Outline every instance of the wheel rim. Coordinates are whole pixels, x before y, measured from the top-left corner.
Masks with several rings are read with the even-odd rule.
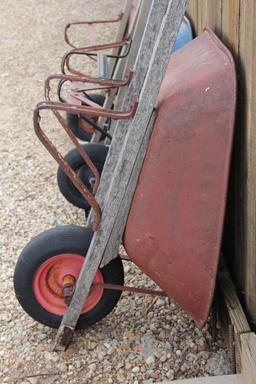
[[[37,271],[35,275],[33,287],[35,296],[40,305],[46,310],[56,315],[63,316],[67,307],[64,301],[62,290],[63,288],[63,280],[65,276],[72,275],[77,280],[84,261],[84,257],[76,254],[61,254],[52,257],[44,262]],[[92,287],[80,314],[83,314],[89,311],[97,305],[103,294],[103,288],[98,287],[96,288]],[[101,271],[98,269],[92,283],[103,283],[104,281]]]

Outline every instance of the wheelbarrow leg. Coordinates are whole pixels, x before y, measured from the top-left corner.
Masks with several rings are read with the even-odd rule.
[[[70,304],[64,316],[55,340],[55,350],[61,350],[66,349],[71,339],[83,305],[88,295],[92,281],[98,267],[102,261],[104,255],[108,261],[113,255],[111,248],[111,255],[103,253],[109,241],[113,242],[118,250],[119,235],[113,232],[114,224],[121,218],[120,225],[125,226],[125,219],[128,214],[129,207],[127,203],[126,212],[119,212],[125,197],[130,202],[136,186],[137,178],[133,176],[138,174],[143,162],[143,157],[137,158],[148,129],[150,125],[149,123],[164,73],[168,62],[170,49],[174,43],[178,29],[186,7],[187,0],[153,0],[149,18],[139,53],[137,63],[149,54],[149,41],[155,41],[153,52],[141,93],[141,99],[136,113],[129,125],[123,125],[129,129],[124,133],[122,151],[114,168],[111,183],[107,185],[106,198],[101,221],[99,228],[94,235],[85,261],[78,279],[76,288]],[[134,92],[137,96],[141,89],[129,87],[130,95]],[[137,71],[134,78],[142,77],[141,73]],[[129,185],[129,194],[126,192]],[[158,24],[160,29],[158,34]]]

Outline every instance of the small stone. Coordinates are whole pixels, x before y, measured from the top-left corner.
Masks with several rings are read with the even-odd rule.
[[[74,363],[74,365],[76,369],[80,369],[81,367],[81,361],[79,360],[75,360]]]
[[[105,351],[100,351],[98,354],[98,358],[100,361],[104,359],[106,355]]]
[[[151,331],[156,331],[157,330],[157,326],[153,323],[152,324],[151,323],[149,327]]]
[[[165,331],[161,331],[158,336],[158,337],[160,340],[164,340],[166,336]]]
[[[65,372],[67,369],[67,367],[65,363],[60,363],[56,365],[56,368],[62,372]]]
[[[158,379],[159,378],[159,374],[157,372],[153,372],[151,375],[152,378],[154,379]]]
[[[59,355],[55,352],[49,353],[51,352],[46,351],[45,353],[44,351],[44,356],[46,360],[55,362],[59,361]]]
[[[48,337],[47,336],[47,335],[43,333],[39,334],[41,333],[38,334],[38,338],[39,340],[43,340]]]
[[[140,367],[136,366],[132,368],[132,372],[135,373],[139,373],[140,371]]]
[[[125,366],[124,362],[119,362],[116,367],[117,371],[118,370],[124,367]]]
[[[160,358],[160,361],[163,363],[167,361],[167,357],[166,353],[163,353]]]
[[[131,270],[131,268],[129,264],[125,264],[127,265],[124,265],[124,272],[127,273]]]
[[[166,374],[167,378],[170,380],[174,380],[175,374],[174,376],[174,371],[173,370],[169,370]]]
[[[125,378],[123,374],[119,373],[117,375],[117,379],[119,383],[124,383],[125,382]]]
[[[130,331],[126,331],[128,332],[124,332],[123,336],[126,338],[133,338],[135,336],[134,332]]]
[[[157,305],[155,306],[162,306],[166,303],[165,302],[163,299],[159,298],[158,298],[155,304]]]
[[[97,367],[96,363],[91,363],[93,364],[89,364],[89,366],[88,366],[91,371],[95,371]]]
[[[154,366],[155,364],[155,357],[154,356],[150,356],[146,358],[145,361],[148,366]]]
[[[108,348],[107,355],[111,355],[114,354],[115,350],[114,346],[113,348],[112,346],[109,350]]]
[[[120,346],[121,349],[124,350],[130,350],[130,344],[126,343],[121,343]]]
[[[93,342],[89,342],[88,344],[88,348],[89,350],[93,350],[96,349],[97,345],[97,343]]]

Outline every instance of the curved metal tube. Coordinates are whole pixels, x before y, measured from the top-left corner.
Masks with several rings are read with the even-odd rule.
[[[71,44],[70,39],[68,35],[68,31],[71,26],[78,25],[90,25],[88,26],[95,24],[105,24],[118,22],[122,19],[123,15],[123,13],[121,13],[114,19],[104,20],[86,21],[82,21],[72,22],[66,25],[64,31],[64,39],[67,44],[73,48],[78,48],[80,47],[76,47],[72,42]]]
[[[101,217],[101,209],[93,194],[88,190],[80,178],[65,160],[61,154],[58,151],[56,147],[47,136],[41,127],[40,122],[40,110],[51,110],[73,142],[86,163],[94,174],[96,179],[95,184],[93,189],[93,193],[96,193],[99,184],[100,178],[98,171],[88,155],[79,142],[76,137],[68,126],[65,120],[58,111],[63,111],[77,115],[84,114],[91,116],[104,116],[116,119],[128,119],[133,116],[136,110],[138,102],[138,98],[133,98],[131,106],[129,110],[124,112],[115,112],[108,109],[85,106],[79,106],[66,103],[46,101],[38,104],[34,110],[33,119],[35,133],[44,146],[57,162],[65,173],[89,204],[95,212],[95,219],[92,226],[93,230],[97,232]]]
[[[92,107],[82,105],[80,106],[72,104],[66,103],[47,101],[42,102],[37,105],[38,109],[40,106],[40,110],[55,110],[62,111],[77,115],[81,114],[85,114],[89,116],[103,116],[111,118],[115,120],[122,119],[128,119],[134,116],[137,108],[138,102],[138,97],[132,97],[132,103],[130,107],[127,111],[115,111],[110,109],[106,109],[101,107]]]
[[[126,38],[121,41],[114,43],[105,44],[90,46],[82,48],[79,48],[73,49],[65,54],[62,59],[61,66],[61,71],[64,75],[66,73],[65,71],[65,67],[67,67],[68,71],[73,74],[80,76],[83,76],[83,72],[76,70],[71,67],[70,66],[70,59],[72,55],[87,55],[91,53],[91,51],[97,52],[103,50],[111,49],[116,48],[120,48],[124,46],[124,45],[128,43],[128,41]]]
[[[125,86],[129,84],[131,80],[133,74],[133,70],[128,70],[127,74],[124,78],[123,80],[114,80],[110,79],[110,80],[101,79],[85,75],[80,76],[70,75],[65,75],[61,74],[53,75],[49,76],[45,81],[44,90],[44,95],[46,100],[50,101],[50,81],[55,79],[56,80],[86,83],[95,84],[101,86],[103,86],[105,90],[106,89],[117,88]],[[75,91],[77,92],[82,91],[79,89]],[[61,87],[63,84],[62,82]]]
[[[97,231],[100,222],[101,214],[101,209],[98,203],[93,195],[86,187],[80,178],[70,166],[64,159],[62,155],[59,153],[57,149],[47,136],[40,126],[40,110],[45,108],[41,108],[40,102],[36,107],[34,111],[33,119],[34,125],[34,129],[37,136],[44,146],[57,162],[62,169],[75,186],[86,200],[95,212],[95,219],[92,226],[93,230]],[[90,158],[86,153],[82,147],[85,157]]]

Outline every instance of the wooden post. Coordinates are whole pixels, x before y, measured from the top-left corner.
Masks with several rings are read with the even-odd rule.
[[[236,131],[234,141],[234,153],[231,171],[231,180],[228,207],[227,211],[229,220],[228,236],[224,237],[224,242],[234,243],[230,246],[226,247],[228,251],[233,248],[232,255],[226,254],[232,274],[241,297],[243,297],[247,312],[256,325],[256,233],[256,150],[256,107],[256,74],[255,69],[256,47],[255,39],[256,31],[256,0],[221,0],[216,1],[206,0],[190,0],[188,11],[197,32],[201,32],[202,28],[208,23],[214,28],[227,46],[231,49],[236,61],[238,80]]]
[[[90,289],[94,275],[102,260],[105,250],[110,238],[115,239],[116,235],[113,230],[115,222],[121,217],[119,212],[125,196],[130,200],[135,190],[137,180],[136,176],[142,165],[143,158],[138,156],[140,150],[148,134],[149,124],[170,54],[170,50],[175,40],[181,20],[184,14],[187,0],[153,0],[147,25],[137,59],[135,69],[139,66],[140,61],[144,62],[145,57],[150,57],[149,67],[144,68],[146,75],[141,91],[134,87],[134,94],[140,94],[140,99],[137,111],[133,119],[120,137],[119,146],[122,142],[122,149],[118,157],[118,162],[114,159],[114,173],[111,173],[111,181],[106,183],[105,203],[103,207],[101,223],[98,230],[94,235],[78,280],[72,300],[64,316],[55,340],[55,349],[64,350],[70,341],[82,308]],[[111,250],[112,258],[117,254],[119,244]],[[138,81],[142,74],[138,72],[134,77]],[[107,157],[111,164],[111,150]],[[153,43],[153,51],[148,49]],[[115,140],[113,140],[111,148],[113,147]],[[129,194],[126,192],[129,185]],[[104,170],[108,168],[105,164]],[[119,223],[125,225],[124,221]],[[132,177],[133,182],[129,183]],[[103,183],[103,177],[100,182]]]
[[[255,20],[256,12],[256,5],[254,0],[240,0],[240,37],[239,52],[241,63],[241,69],[244,71],[240,73],[243,84],[243,100],[239,99],[243,104],[243,108],[239,110],[244,113],[244,119],[245,125],[240,127],[243,132],[244,145],[242,154],[243,158],[242,179],[240,194],[244,210],[239,214],[244,214],[243,220],[244,230],[244,238],[239,238],[243,245],[241,249],[245,252],[239,254],[239,264],[243,272],[242,280],[245,293],[245,301],[251,317],[256,321],[256,220],[256,154],[255,150],[256,146],[256,132],[255,128],[256,122],[256,111],[255,107],[256,101],[256,91],[255,87],[256,77],[255,69],[256,47],[255,39],[256,29],[256,24]]]

